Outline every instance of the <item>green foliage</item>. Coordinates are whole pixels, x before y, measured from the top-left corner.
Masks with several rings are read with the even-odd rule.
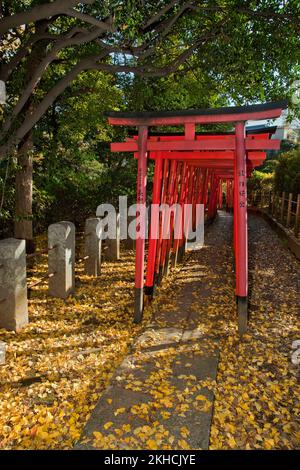
[[[293,193],[295,195],[300,193],[300,147],[299,144],[296,148],[280,155],[275,171],[274,184],[275,190],[279,192]]]
[[[108,109],[121,109],[123,96],[122,91],[114,85],[115,79],[110,75],[95,71],[82,73],[55,103],[40,122],[35,134],[35,140],[36,148],[40,150],[35,156],[34,166],[35,170],[34,180],[35,184],[34,200],[36,208],[35,213],[37,217],[44,225],[57,220],[66,218],[80,224],[87,217],[95,214],[95,210],[100,203],[109,201],[117,202],[119,194],[129,195],[132,199],[135,180],[135,163],[131,156],[110,155],[109,143],[113,140],[118,138],[115,130],[107,124],[107,119],[103,116],[103,112]]]
[[[273,185],[274,175],[273,173],[267,173],[262,171],[256,170],[254,170],[251,176],[252,177],[248,179],[247,187],[248,185],[248,191],[249,193],[253,191],[269,191],[271,190]]]
[[[119,194],[128,196],[133,201],[135,189],[136,161],[130,156],[110,155],[109,142],[123,138],[122,132],[117,134],[115,129],[108,125],[103,113],[107,109],[120,109],[123,105],[123,92],[117,87],[113,76],[94,71],[81,73],[64,94],[60,96],[40,121],[34,132],[34,154],[33,218],[35,233],[41,232],[49,223],[65,219],[81,224],[89,216],[93,216],[99,203],[111,201],[117,203]],[[11,165],[8,179],[5,189],[4,207],[2,213],[0,230],[3,234],[11,231],[14,214],[14,179],[16,168]],[[5,174],[6,162],[0,162],[0,196]],[[53,76],[48,73],[47,80],[53,80]]]
[[[227,104],[227,99],[221,96],[216,85],[212,79],[208,76],[196,70],[185,73],[178,72],[162,78],[145,78],[137,77],[131,81],[126,83],[126,94],[128,98],[128,108],[136,111],[151,110],[174,109],[190,109],[222,106]]]

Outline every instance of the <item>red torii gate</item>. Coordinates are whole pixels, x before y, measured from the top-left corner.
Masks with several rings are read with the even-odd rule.
[[[271,129],[256,133],[245,133],[245,121],[271,119],[279,117],[287,105],[285,101],[250,106],[178,111],[128,113],[124,112],[107,112],[109,124],[138,127],[138,135],[127,139],[124,143],[111,143],[111,152],[133,152],[138,161],[137,188],[137,204],[146,206],[147,162],[148,157],[155,160],[152,197],[151,230],[148,247],[146,279],[144,283],[145,265],[145,238],[141,235],[144,229],[142,221],[136,230],[135,306],[134,321],[141,322],[144,302],[144,294],[152,296],[154,284],[159,282],[163,274],[168,272],[171,250],[173,255],[173,264],[177,263],[178,257],[182,259],[186,243],[183,232],[179,239],[174,237],[174,214],[170,221],[170,237],[167,241],[161,237],[161,219],[157,205],[164,203],[170,206],[175,203],[186,204],[204,204],[208,220],[213,218],[218,208],[222,206],[222,183],[226,181],[226,205],[234,210],[234,244],[236,275],[236,292],[238,311],[238,324],[240,333],[245,332],[247,326],[248,270],[247,215],[247,179],[254,168],[262,164],[266,156],[266,150],[276,150],[280,148],[280,140],[270,140]],[[195,125],[233,123],[236,131],[229,133],[195,133]],[[184,125],[184,134],[149,134],[149,127],[158,126],[179,126]],[[192,220],[187,222],[191,227],[195,223],[193,214]],[[158,232],[160,237],[153,236]]]

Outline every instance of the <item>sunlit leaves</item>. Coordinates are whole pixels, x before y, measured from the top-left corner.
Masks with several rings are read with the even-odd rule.
[[[66,302],[48,297],[46,284],[35,288],[30,299],[30,324],[18,335],[1,330],[0,335],[3,340],[8,343],[7,364],[0,369],[0,393],[1,397],[0,436],[1,448],[43,449],[52,448],[71,448],[80,435],[81,430],[98,398],[107,385],[115,368],[121,360],[139,328],[133,325],[130,307],[134,266],[133,259],[125,256],[120,267],[110,262],[103,266],[100,282],[83,275],[82,266],[78,273],[81,285],[76,290],[75,296],[69,298]],[[115,289],[122,293],[122,297],[112,295],[111,282],[112,277],[116,277]],[[43,271],[47,268],[43,261],[36,269]],[[106,422],[104,430],[112,427],[112,423]],[[90,349],[90,354],[84,353]]]

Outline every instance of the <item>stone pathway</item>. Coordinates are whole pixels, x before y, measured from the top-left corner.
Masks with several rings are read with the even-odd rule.
[[[212,384],[216,378],[219,352],[219,331],[207,331],[205,319],[198,308],[197,299],[201,298],[204,305],[223,303],[222,299],[216,300],[216,289],[219,285],[228,286],[234,291],[232,268],[231,231],[231,216],[221,212],[214,224],[207,228],[205,246],[197,252],[193,252],[176,277],[176,283],[167,296],[158,296],[152,321],[136,342],[131,353],[119,367],[110,385],[100,399],[93,412],[76,447],[80,449],[207,449],[209,445],[210,428],[213,409],[213,399]],[[220,306],[220,312],[214,312],[216,324],[222,316],[222,310]],[[228,258],[228,269],[224,269],[224,259]]]

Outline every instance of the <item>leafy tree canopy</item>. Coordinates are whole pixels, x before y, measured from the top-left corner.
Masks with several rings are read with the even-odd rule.
[[[181,74],[187,90],[190,75],[195,72],[199,86],[198,91],[207,98],[214,91],[224,99],[237,103],[280,98],[289,95],[290,85],[298,75],[297,65],[299,58],[299,2],[295,0],[284,1],[278,0],[211,0],[202,1],[162,0],[149,1],[139,0],[87,0],[80,2],[73,0],[33,0],[11,1],[1,0],[0,7],[2,18],[0,24],[2,62],[0,77],[7,85],[8,103],[2,116],[1,151],[2,157],[18,145],[77,76],[85,71],[94,70],[116,74],[131,74],[128,79],[158,77],[157,81],[153,80],[150,88],[166,88],[168,84],[167,76],[173,73]],[[183,96],[173,83],[170,88],[174,90],[177,99],[170,99],[170,92],[162,103],[155,99],[157,106],[195,105],[195,100]]]

